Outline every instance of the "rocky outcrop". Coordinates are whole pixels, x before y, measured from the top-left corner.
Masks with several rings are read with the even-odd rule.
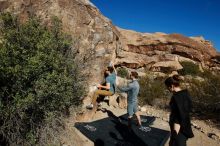
[[[147,68],[154,71],[163,71],[164,68],[171,68],[171,72],[182,68],[178,65],[180,61],[189,61],[200,64],[204,67],[220,68],[220,56],[212,46],[211,42],[207,41],[202,37],[193,37],[189,38],[179,34],[152,33],[139,33],[134,31],[122,29],[114,26],[108,18],[104,17],[96,7],[88,0],[8,0],[0,0],[0,11],[4,12],[8,11],[18,15],[20,21],[23,22],[27,20],[31,16],[36,16],[40,18],[44,24],[51,26],[51,17],[56,16],[62,21],[62,29],[73,37],[73,43],[72,50],[77,52],[77,61],[83,69],[83,73],[88,74],[88,83],[89,89],[93,90],[93,85],[100,82],[103,77],[103,70],[108,65],[110,60],[115,60],[116,64],[120,66],[125,66],[131,69],[140,69]]]
[[[218,54],[216,56],[212,58],[212,65],[211,69],[213,70],[217,70],[220,71],[220,53],[216,53]]]
[[[27,20],[31,16],[36,16],[40,18],[44,24],[49,26],[51,23],[51,17],[56,16],[62,21],[62,29],[73,37],[73,45],[72,47],[73,51],[78,52],[77,56],[79,63],[83,69],[85,73],[89,76],[88,81],[89,85],[95,83],[99,83],[103,78],[102,72],[109,62],[115,58],[115,49],[120,45],[119,40],[119,34],[118,30],[114,27],[109,19],[103,16],[95,6],[88,0],[24,0],[0,0],[0,11],[4,12],[8,11],[18,15],[20,21],[23,22]]]
[[[150,33],[139,33],[134,31],[117,28],[121,33],[121,38],[122,48],[119,48],[117,51],[118,62],[128,67],[133,68],[139,68],[144,66],[148,66],[148,68],[155,68],[157,62],[164,62],[164,67],[168,67],[167,62],[173,61],[174,64],[170,66],[175,66],[175,62],[185,61],[189,61],[195,63],[202,64],[203,66],[210,67],[213,65],[213,60],[217,55],[216,49],[212,46],[211,42],[207,41],[202,37],[186,37],[180,34]],[[177,70],[182,68],[180,67],[175,69]]]
[[[154,65],[153,63],[151,70],[154,71],[163,71],[163,69],[166,70],[166,69],[170,69],[170,71],[180,70],[183,69],[182,65],[177,61],[164,61],[160,62],[156,62]]]
[[[6,0],[2,0],[4,1],[1,0],[0,3],[0,11],[2,11],[6,8],[10,6],[9,5],[10,3]]]

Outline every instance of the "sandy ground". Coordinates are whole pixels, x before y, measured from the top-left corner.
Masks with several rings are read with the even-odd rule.
[[[66,130],[62,137],[62,144],[60,145],[67,146],[93,146],[94,144],[82,134],[75,128],[74,127],[74,122],[78,119],[74,119],[73,117],[67,120]],[[193,130],[195,137],[188,140],[187,143],[188,146],[220,146],[220,144],[219,140],[215,140],[207,136],[207,132],[206,134],[203,129],[209,130],[211,131],[214,129],[209,125],[205,125],[204,121],[202,126],[207,126],[204,128],[203,127],[199,129],[193,128]],[[156,116],[156,119],[151,126],[157,128],[167,130],[169,130],[169,126],[167,120],[168,113],[162,110],[155,109],[152,107],[146,107],[147,112],[141,112],[142,115]],[[109,116],[107,114],[102,112],[103,111],[98,111],[94,114],[92,114],[87,111],[89,116],[90,116],[90,119],[81,119],[79,120],[89,121],[93,121],[104,118]],[[112,111],[117,117],[126,113],[126,110],[107,106],[108,105],[103,105],[103,107],[108,109]],[[169,146],[168,145],[169,140],[168,140],[165,145],[165,146]]]

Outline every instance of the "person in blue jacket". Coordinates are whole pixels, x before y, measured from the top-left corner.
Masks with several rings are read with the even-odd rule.
[[[132,81],[133,82],[129,83],[127,87],[118,87],[119,90],[123,92],[127,92],[128,96],[127,101],[128,105],[127,105],[128,121],[128,126],[131,127],[131,120],[134,114],[135,114],[138,122],[137,124],[141,127],[141,120],[138,110],[138,98],[137,98],[139,91],[140,87],[137,78],[138,80],[138,73],[134,71],[130,73],[130,78]]]

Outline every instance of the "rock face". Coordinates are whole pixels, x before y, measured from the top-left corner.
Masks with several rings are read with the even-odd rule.
[[[189,61],[195,63],[201,64],[204,66],[210,66],[214,65],[212,59],[216,59],[217,54],[216,49],[212,46],[211,42],[207,41],[202,37],[186,37],[180,34],[176,34],[154,33],[153,34],[147,33],[139,33],[134,31],[118,28],[121,34],[121,38],[122,48],[120,48],[117,51],[118,62],[130,68],[139,68],[144,66],[148,66],[148,68],[152,68],[158,67],[158,62],[163,62],[164,66],[161,67],[167,67],[171,60],[174,63],[170,66],[178,66],[178,61]],[[177,67],[176,70],[181,69],[181,67]]]
[[[117,65],[125,66],[131,69],[138,69],[147,68],[154,71],[161,71],[165,68],[175,68],[171,71],[181,69],[178,61],[189,61],[200,64],[204,67],[212,67],[213,69],[220,68],[220,56],[213,47],[211,43],[202,37],[191,37],[191,38],[178,34],[152,33],[154,34],[146,33],[139,33],[134,31],[122,29],[114,26],[108,18],[104,17],[94,5],[88,0],[12,0],[0,0],[0,12],[7,11],[11,12],[19,16],[19,20],[22,22],[26,21],[28,17],[35,15],[41,19],[43,23],[49,26],[51,23],[51,16],[57,16],[62,22],[64,31],[73,36],[73,44],[72,49],[78,53],[77,57],[84,71],[88,76],[88,85],[92,91],[93,85],[100,82],[103,78],[103,69],[109,64],[110,60],[115,60]]]
[[[213,61],[211,69],[220,71],[220,53],[219,54],[218,52],[216,56],[212,58],[212,62]]]
[[[177,61],[163,61],[161,62],[156,62],[156,63],[152,65],[151,70],[154,71],[162,71],[167,69],[168,68],[169,68],[171,72],[172,71],[183,69],[182,65]],[[166,72],[165,70],[164,72]]]
[[[81,66],[84,70],[89,76],[89,85],[95,83],[99,83],[102,79],[103,75],[102,75],[104,67],[106,67],[108,63],[116,57],[114,51],[119,45],[119,33],[117,29],[112,25],[110,20],[103,16],[95,6],[88,0],[0,0],[0,11],[4,12],[8,11],[18,15],[20,21],[22,22],[26,21],[29,16],[36,16],[40,18],[45,25],[50,25],[51,21],[51,17],[56,16],[62,21],[63,30],[69,34],[73,36],[73,44],[72,49],[78,52],[77,57],[79,58]]]

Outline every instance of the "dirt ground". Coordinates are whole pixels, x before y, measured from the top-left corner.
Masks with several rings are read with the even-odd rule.
[[[82,134],[75,128],[74,129],[74,124],[77,120],[84,121],[93,121],[108,117],[108,115],[107,114],[102,112],[103,111],[98,111],[93,114],[92,114],[87,111],[88,115],[86,118],[76,119],[74,118],[75,116],[68,119],[66,123],[66,129],[65,133],[63,133],[61,145],[64,146],[93,146],[94,144]],[[193,125],[193,130],[195,137],[188,140],[187,143],[188,146],[220,146],[220,142],[218,138],[210,138],[207,133],[214,133],[217,135],[220,133],[218,129],[209,125],[205,122],[197,120],[193,120],[192,122],[194,126]],[[146,110],[145,112],[141,112],[142,115],[154,116],[157,118],[156,119],[151,126],[157,128],[167,130],[169,130],[168,119],[168,117],[169,113],[165,111],[148,106],[145,106]],[[126,113],[126,109],[122,109],[106,106],[108,105],[103,105],[103,107],[108,109],[112,111],[117,117]],[[168,145],[169,140],[168,140],[165,145],[165,146],[169,146]]]

